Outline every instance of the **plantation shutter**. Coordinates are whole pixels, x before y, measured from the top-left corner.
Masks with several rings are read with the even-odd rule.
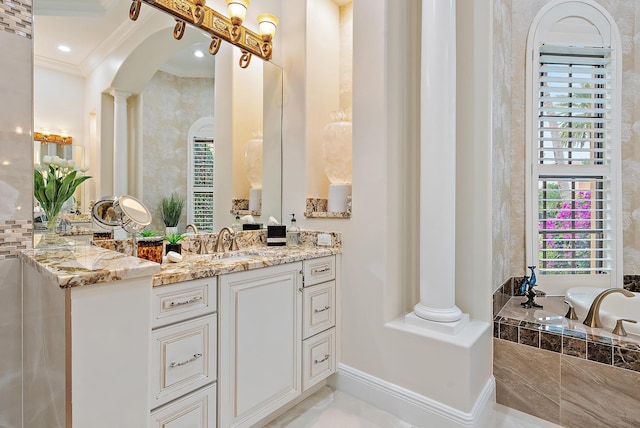
[[[533,173],[538,185],[538,265],[540,274],[587,274],[592,275],[609,274],[612,270],[615,254],[613,243],[614,222],[611,161],[612,145],[613,101],[611,48],[540,45],[537,78],[537,119],[534,126],[536,151]]]
[[[190,149],[189,190],[189,198],[188,211],[189,223],[195,224],[201,232],[214,232],[213,218],[214,202],[214,163],[215,155],[213,138],[196,138],[191,142]]]

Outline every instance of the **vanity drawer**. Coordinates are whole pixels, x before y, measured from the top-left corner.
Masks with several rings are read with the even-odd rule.
[[[304,286],[307,287],[317,284],[335,279],[335,256],[328,256],[320,258],[307,260],[303,261],[304,277]]]
[[[151,356],[151,367],[150,408],[154,408],[216,380],[217,356],[217,316],[216,314],[159,329],[152,332]]]
[[[308,338],[329,328],[335,326],[335,293],[336,281],[331,281],[322,284],[304,288],[303,291],[303,339]]]
[[[336,372],[336,357],[335,334],[335,328],[331,329],[303,341],[303,378],[302,382],[303,392],[309,388],[332,374]]]
[[[149,427],[152,428],[216,428],[216,384],[186,396],[152,412]]]
[[[212,277],[156,287],[153,287],[152,329],[211,313],[216,312],[217,301],[216,278]]]

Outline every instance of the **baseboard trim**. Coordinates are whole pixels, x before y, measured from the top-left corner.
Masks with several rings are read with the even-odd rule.
[[[343,364],[339,364],[337,372],[330,380],[330,385],[334,388],[345,392],[388,412],[417,427],[434,427],[445,428],[466,427],[473,428],[481,426],[485,421],[488,409],[492,403],[495,395],[495,381],[493,376],[488,380],[475,403],[471,412],[467,413],[444,404],[432,399]]]

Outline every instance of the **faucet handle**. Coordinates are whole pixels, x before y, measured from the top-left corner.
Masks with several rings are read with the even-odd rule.
[[[234,233],[231,238],[231,246],[230,250],[233,251],[238,251],[239,249],[239,247],[237,241],[237,237],[235,233]]]
[[[626,319],[618,319],[615,327],[612,331],[612,333],[618,335],[623,336],[627,336],[627,333],[623,326],[623,322],[627,322],[636,323],[638,322],[636,320]]]
[[[578,320],[578,318],[576,314],[573,306],[570,302],[565,300],[565,302],[569,307],[569,308],[565,316],[567,319],[574,320]]]

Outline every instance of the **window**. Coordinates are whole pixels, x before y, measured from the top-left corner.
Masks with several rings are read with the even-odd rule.
[[[200,138],[196,137],[191,140],[189,150],[190,154],[189,183],[188,222],[197,226],[200,231],[207,232],[214,232],[214,227],[213,221],[214,215],[214,161],[215,157],[214,144],[214,140],[210,138]]]
[[[538,272],[551,286],[595,285],[614,286],[621,271],[620,196],[620,144],[619,69],[616,65],[616,36],[615,28],[604,15],[592,16],[604,11],[596,11],[589,2],[573,2],[571,14],[563,15],[568,2],[556,2],[541,11],[531,30],[529,40],[530,60],[528,64],[527,165],[529,169],[527,184],[527,262],[538,267]],[[582,17],[575,8],[576,3],[584,7],[586,16]]]

